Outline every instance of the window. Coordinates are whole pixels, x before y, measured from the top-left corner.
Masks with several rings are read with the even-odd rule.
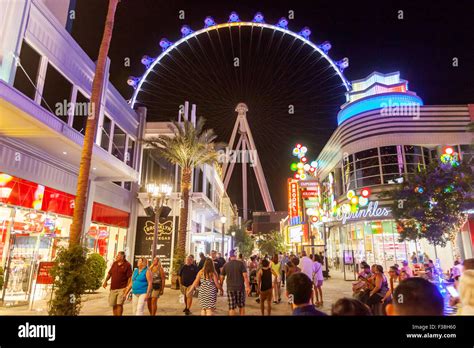
[[[107,151],[109,151],[110,136],[112,127],[112,123],[109,117],[108,117],[104,115],[104,117],[102,127],[102,133],[101,142],[100,146]]]
[[[206,195],[209,199],[210,200],[212,201],[212,188],[211,184],[207,179],[206,181]]]
[[[380,169],[377,165],[376,167],[371,167],[357,170],[356,173],[357,179],[362,178],[370,176],[380,175]]]
[[[194,184],[193,191],[196,192],[202,192],[203,186],[203,182],[202,184],[203,178],[202,171],[200,168],[196,168],[194,172]]]
[[[73,128],[82,134],[86,134],[85,133],[86,126],[89,113],[89,101],[79,90],[77,93],[76,102],[74,108]]]
[[[381,156],[381,163],[382,165],[391,164],[398,164],[398,157],[395,153],[395,155],[389,155]]]
[[[359,169],[368,167],[377,166],[379,165],[379,162],[378,157],[373,157],[368,159],[357,161],[356,164],[356,168]]]
[[[129,136],[128,142],[126,158],[126,162],[129,166],[133,168],[134,166],[134,157],[135,145],[135,141],[131,138]]]
[[[396,180],[401,178],[403,176],[399,174],[384,174],[383,177],[384,184],[387,184],[396,183]]]
[[[357,187],[360,188],[367,186],[377,185],[381,184],[381,180],[380,175],[376,175],[378,176],[366,177],[357,180]]]
[[[35,50],[24,41],[23,41],[20,53],[19,59],[22,67],[18,66],[16,72],[13,87],[18,90],[24,94],[28,97],[34,100],[36,92],[36,80],[38,72],[41,57]]]
[[[131,190],[131,182],[124,182],[124,188],[129,191]]]
[[[389,174],[396,173],[400,175],[403,174],[404,171],[403,166],[395,165],[384,165],[383,167],[382,165],[382,170],[383,174]]]
[[[66,123],[68,122],[68,104],[70,101],[70,97],[72,88],[72,84],[57,70],[50,64],[48,64],[45,80],[41,103],[42,106],[53,113],[57,117],[61,120]]]
[[[405,155],[406,159],[406,163],[415,164],[423,164],[423,160],[422,156],[414,155]]]
[[[414,154],[422,156],[423,154],[420,146],[406,145],[404,146],[405,154]]]
[[[380,153],[383,157],[383,155],[393,154],[397,154],[397,147],[395,146],[383,146],[385,147],[380,147]]]
[[[112,155],[113,155],[122,161],[124,160],[125,149],[126,139],[126,133],[121,129],[117,126],[116,126],[114,130],[113,140],[112,147]]]
[[[474,152],[474,149],[472,145],[460,145],[460,149],[461,157],[462,161],[465,163],[471,164]]]
[[[355,158],[356,161],[367,158],[372,157],[378,156],[378,150],[377,148],[373,148],[373,149],[366,150],[358,152],[354,154]]]

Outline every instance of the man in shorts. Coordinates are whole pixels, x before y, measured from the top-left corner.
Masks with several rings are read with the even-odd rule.
[[[235,309],[238,307],[240,316],[245,315],[245,301],[246,297],[250,292],[250,285],[247,270],[243,262],[236,259],[236,255],[234,250],[231,250],[229,254],[230,259],[222,268],[220,278],[221,286],[223,283],[225,278],[227,278],[226,282],[229,310],[229,315],[233,316],[236,315]]]
[[[180,289],[184,297],[185,307],[183,311],[186,315],[190,315],[191,313],[190,311],[192,304],[193,295],[187,296],[187,290],[194,282],[198,273],[198,266],[195,264],[193,255],[189,255],[186,259],[185,263],[180,270],[179,275]]]
[[[125,291],[128,285],[131,280],[132,274],[132,269],[131,265],[125,258],[125,253],[122,251],[117,254],[116,258],[109,271],[103,286],[105,289],[107,286],[108,280],[112,278],[111,283],[109,297],[109,303],[112,308],[113,306],[113,316],[121,316],[123,313],[123,305],[125,301],[125,297],[126,295]]]

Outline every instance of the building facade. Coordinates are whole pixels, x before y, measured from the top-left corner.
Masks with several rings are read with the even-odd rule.
[[[442,269],[449,269],[456,257],[467,258],[472,257],[474,234],[469,222],[458,232],[454,243],[450,243],[444,248],[434,247],[425,240],[399,242],[397,228],[390,209],[391,202],[385,200],[379,195],[383,191],[390,190],[406,176],[423,168],[431,162],[438,160],[443,148],[449,145],[460,154],[462,161],[469,161],[471,156],[472,133],[467,132],[468,124],[474,120],[474,105],[424,105],[421,99],[408,89],[408,83],[400,78],[399,73],[383,74],[375,72],[366,78],[352,83],[353,90],[349,93],[347,102],[338,114],[338,126],[318,157],[319,177],[319,220],[316,231],[326,242],[326,253],[330,266],[342,270],[344,261],[358,263],[364,260],[371,264],[377,263],[387,267],[396,263],[400,265],[403,260],[410,260],[415,254],[419,262],[427,262],[426,258],[439,259]],[[353,195],[359,203],[357,207],[350,206]]]
[[[6,270],[4,291],[0,294],[4,303],[14,303],[32,300],[39,263],[53,260],[59,247],[67,245],[77,185],[77,177],[87,118],[91,108],[101,108],[93,150],[88,197],[82,241],[90,250],[101,254],[110,266],[118,250],[130,251],[134,242],[141,149],[138,141],[142,136],[146,110],[133,111],[116,89],[106,79],[100,105],[91,105],[90,100],[95,64],[74,40],[66,29],[68,2],[25,0],[25,1],[0,1],[0,53],[0,265]],[[41,285],[36,289],[35,298],[44,296],[48,285]]]

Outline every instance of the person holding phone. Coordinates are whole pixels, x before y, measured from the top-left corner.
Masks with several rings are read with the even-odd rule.
[[[152,276],[152,289],[149,295],[148,300],[148,309],[151,316],[155,316],[157,311],[157,303],[158,299],[164,292],[165,283],[166,279],[165,273],[160,261],[159,257],[156,256],[154,259],[152,264],[150,268],[150,272]]]

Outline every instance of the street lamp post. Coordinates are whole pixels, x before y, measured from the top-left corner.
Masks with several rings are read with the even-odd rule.
[[[146,184],[146,190],[149,196],[150,203],[154,203],[154,212],[155,216],[154,227],[154,233],[152,247],[152,261],[156,255],[156,250],[158,234],[159,221],[162,209],[166,199],[168,198],[171,193],[172,189],[171,185],[165,183],[159,184],[151,183]]]
[[[231,232],[231,250],[235,249],[234,248],[234,242],[235,232],[233,232],[235,231]]]
[[[225,229],[226,217],[224,216],[223,215],[220,219],[220,220],[222,224],[222,236],[221,249],[221,253],[224,258],[224,245],[225,233]]]

